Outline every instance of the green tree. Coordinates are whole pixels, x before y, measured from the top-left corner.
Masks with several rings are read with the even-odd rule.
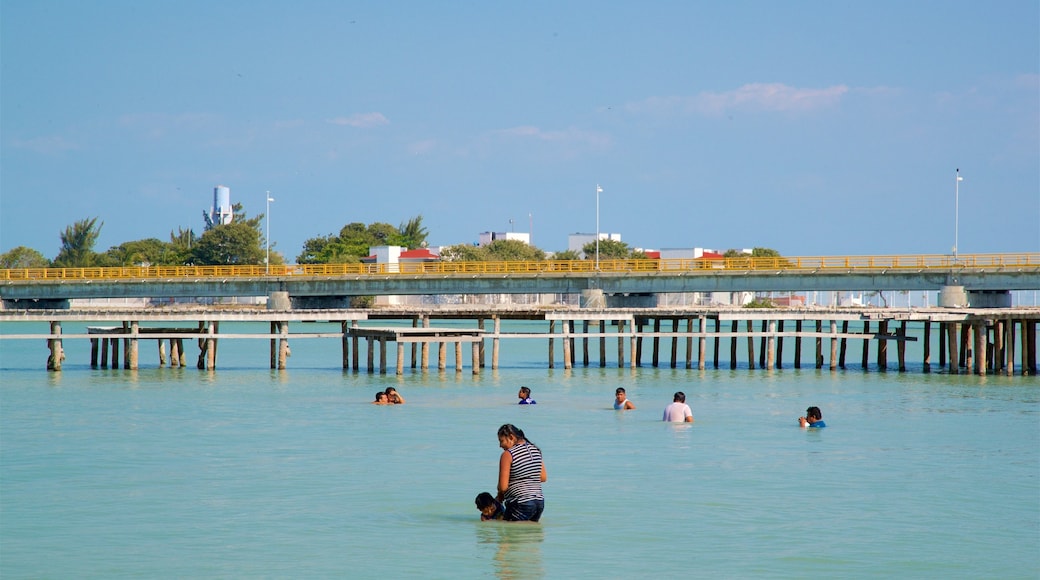
[[[571,250],[564,250],[566,251],[555,252],[551,259],[556,260],[580,260],[580,255],[577,251]]]
[[[258,265],[263,264],[265,252],[260,243],[260,235],[256,228],[245,222],[233,222],[228,224],[218,225],[207,231],[199,238],[192,250],[193,263],[197,265]]]
[[[633,252],[627,243],[618,240],[604,239],[599,241],[599,260],[630,259],[635,259],[639,257],[637,254],[641,254],[643,259],[647,257],[641,252]],[[594,241],[588,243],[583,246],[583,251],[589,260],[596,260],[597,243]]]
[[[411,249],[416,249],[425,246],[428,233],[426,229],[422,224],[423,218],[421,214],[400,225],[398,229],[398,245]]]
[[[189,229],[178,228],[177,232],[170,231],[170,241],[167,246],[167,252],[160,263],[163,265],[186,265],[192,263],[192,250],[198,239],[193,230]]]
[[[471,244],[457,244],[442,249],[440,255],[442,261],[456,262],[488,261],[487,253],[483,247],[475,246]]]
[[[52,265],[59,268],[90,267],[95,265],[97,255],[93,249],[97,241],[103,223],[97,224],[98,217],[79,220],[59,234],[61,241],[61,248]]]
[[[519,240],[500,239],[492,242],[483,248],[487,261],[539,261],[545,259],[545,251]]]
[[[5,269],[44,268],[50,266],[50,261],[41,253],[34,249],[23,246],[18,246],[0,255],[0,268]]]
[[[111,248],[99,257],[99,262],[107,266],[137,266],[160,265],[164,263],[164,259],[169,251],[169,245],[156,238],[149,238],[141,240],[127,242]]]

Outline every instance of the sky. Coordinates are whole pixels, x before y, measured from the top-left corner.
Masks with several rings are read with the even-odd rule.
[[[421,214],[431,246],[477,242],[480,232],[529,232],[533,244],[547,251],[565,250],[569,233],[613,232],[635,249],[770,247],[787,256],[949,254],[956,240],[960,254],[1040,251],[1040,0],[709,1],[344,1],[0,0],[0,252],[26,245],[53,259],[60,248],[59,232],[78,220],[96,217],[103,225],[95,251],[192,227],[200,235],[217,185],[226,185],[251,217],[265,212],[269,190],[271,247],[294,263],[306,239],[336,233],[349,222],[402,224]]]

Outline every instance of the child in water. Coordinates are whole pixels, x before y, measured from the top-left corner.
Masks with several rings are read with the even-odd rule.
[[[488,492],[482,492],[476,496],[475,501],[476,507],[481,513],[481,521],[494,520],[502,520],[504,516],[505,510],[504,506],[499,502]]]

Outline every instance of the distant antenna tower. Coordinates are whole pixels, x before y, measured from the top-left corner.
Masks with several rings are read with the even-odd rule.
[[[211,229],[217,225],[225,225],[231,223],[233,218],[233,210],[230,199],[230,189],[225,186],[219,185],[214,188],[214,201],[210,212],[203,212],[207,230]]]

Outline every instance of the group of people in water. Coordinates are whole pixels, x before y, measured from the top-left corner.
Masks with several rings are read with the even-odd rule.
[[[497,494],[482,492],[475,497],[475,504],[483,520],[525,521],[538,522],[544,510],[545,503],[541,484],[548,480],[541,450],[527,438],[522,430],[511,424],[504,424],[499,429],[497,435],[502,452],[499,462]],[[665,408],[662,420],[668,422],[694,422],[692,411],[686,401],[685,393],[678,391],[673,396],[673,402]],[[816,429],[826,427],[819,407],[809,406],[804,416],[798,418],[799,425],[804,428]],[[392,386],[377,392],[373,404],[382,405],[404,404],[405,400]],[[615,390],[614,410],[633,410],[637,407],[627,396],[625,389],[620,387]],[[519,405],[536,404],[529,387],[521,386],[518,392]]]

